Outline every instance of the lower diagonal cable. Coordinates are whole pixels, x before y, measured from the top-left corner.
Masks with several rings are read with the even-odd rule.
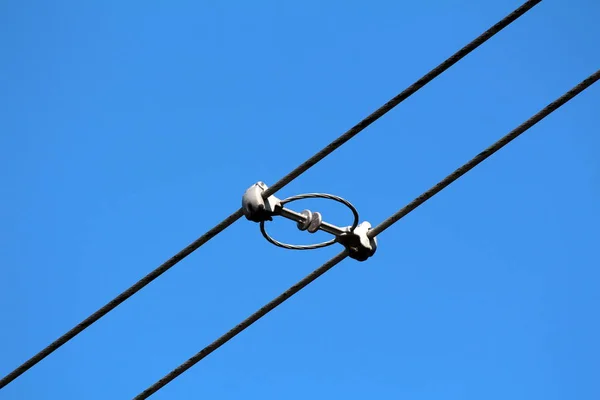
[[[146,399],[153,394],[220,347],[288,299],[319,277],[332,268],[348,256],[347,250],[344,250],[317,269],[298,282],[237,325],[232,329],[226,333],[175,369],[151,386],[135,397],[134,400]]]
[[[600,79],[600,69],[566,93],[482,152],[434,186],[370,231],[373,237],[384,231],[395,223],[480,163],[563,105],[587,88]],[[141,400],[147,398],[173,380],[264,316],[269,312],[332,268],[348,256],[348,251],[344,250],[290,288],[274,299],[231,330],[209,345],[134,398],[134,400]]]

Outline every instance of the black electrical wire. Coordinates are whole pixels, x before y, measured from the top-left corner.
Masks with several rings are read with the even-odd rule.
[[[543,0],[529,0],[521,6],[450,57],[370,115],[278,181],[267,189],[263,194],[265,198],[275,193],[306,171],[392,109],[492,37]],[[172,267],[208,241],[238,220],[243,214],[241,208],[228,217],[199,238],[98,310],[0,380],[0,390],[4,387],[108,313]]]
[[[242,214],[240,209],[197,239],[157,268],[145,276],[133,285],[64,334],[38,353],[0,380],[0,390],[56,350],[122,303],[187,256],[236,221]]]
[[[459,168],[401,209],[369,231],[369,236],[372,237],[376,236],[383,232],[399,220],[445,188],[513,140],[556,110],[587,88],[600,79],[600,70],[598,70],[553,102],[549,104],[529,119],[523,123]]]
[[[390,100],[378,109],[299,166],[267,189],[264,193],[265,198],[275,193],[356,135],[413,94],[492,37],[524,14],[536,5],[542,0],[529,0],[490,28],[418,80],[402,92]]]
[[[308,275],[284,292],[271,301],[202,350],[165,376],[154,384],[135,397],[134,400],[146,399],[150,396],[197,363],[247,328],[255,322],[289,298],[295,294],[343,260],[348,256],[347,250],[344,250]]]
[[[502,138],[459,168],[397,212],[370,231],[372,238],[385,230],[473,168],[496,152],[584,90],[600,79],[600,69],[573,88]],[[190,368],[264,316],[269,312],[312,282],[343,260],[348,256],[348,251],[344,250],[261,308],[239,324],[159,380],[134,398],[134,400],[146,399]]]

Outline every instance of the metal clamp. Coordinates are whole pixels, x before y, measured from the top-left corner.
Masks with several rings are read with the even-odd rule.
[[[345,233],[337,237],[337,241],[346,247],[349,252],[350,257],[359,261],[365,261],[374,254],[377,248],[377,241],[376,237],[369,237],[368,233],[371,228],[371,224],[365,220],[364,222],[358,225],[355,229],[350,232]]]
[[[306,250],[320,248],[339,243],[346,247],[350,257],[359,261],[364,261],[375,253],[377,246],[377,240],[368,236],[371,225],[366,221],[360,224],[357,210],[350,202],[338,196],[322,193],[313,193],[297,195],[281,200],[274,196],[269,196],[266,200],[263,196],[268,187],[262,182],[258,182],[247,189],[242,198],[242,209],[245,216],[248,220],[260,223],[260,229],[263,236],[266,240],[275,245],[283,248],[295,250]],[[320,230],[331,234],[336,237],[326,242],[308,245],[293,245],[280,242],[271,237],[265,230],[265,221],[272,221],[273,216],[280,216],[296,222],[298,229],[314,233]],[[347,206],[352,212],[354,219],[352,225],[347,227],[340,227],[324,222],[321,213],[304,210],[299,213],[283,206],[288,203],[306,198],[322,198],[337,201]]]
[[[243,213],[248,220],[256,222],[272,221],[272,217],[277,210],[281,208],[281,202],[274,196],[270,196],[266,201],[263,197],[263,192],[268,188],[267,185],[260,181],[247,189],[242,198],[242,207]]]

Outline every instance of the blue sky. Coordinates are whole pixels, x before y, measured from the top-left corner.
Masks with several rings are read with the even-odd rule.
[[[473,0],[405,2],[382,1],[224,2],[8,1],[0,4],[0,155],[2,203],[0,210],[0,376],[6,374],[238,208],[243,191],[259,179],[271,184],[521,4],[521,1],[484,2]],[[412,399],[576,399],[599,398],[600,338],[599,308],[600,142],[600,87],[596,84],[380,236],[378,253],[367,262],[345,261],[156,394],[155,399],[325,399],[403,398]],[[363,220],[378,223],[600,67],[598,3],[591,0],[545,1],[280,192],[280,198],[313,191],[340,195],[356,205]],[[126,399],[134,396],[339,251],[337,247],[303,253],[277,249],[263,240],[256,225],[242,219],[3,390],[0,399]],[[349,224],[351,215],[340,206],[316,199],[292,205],[321,211],[328,223]],[[296,232],[292,222],[276,221],[269,228],[278,239],[299,243],[320,240],[328,235]]]

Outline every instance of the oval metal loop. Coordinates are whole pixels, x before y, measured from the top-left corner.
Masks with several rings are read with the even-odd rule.
[[[351,210],[354,219],[349,231],[352,231],[358,226],[359,220],[359,214],[355,207],[348,201],[338,196],[324,193],[308,193],[294,196],[281,200],[281,205],[299,200],[311,198],[322,198],[336,201],[345,205]],[[270,236],[265,229],[265,221],[260,221],[260,229],[264,238],[271,243],[279,247],[294,250],[308,250],[326,247],[335,244],[337,241],[337,237],[325,242],[309,245],[293,245],[280,242]],[[297,225],[300,227],[301,223]]]

